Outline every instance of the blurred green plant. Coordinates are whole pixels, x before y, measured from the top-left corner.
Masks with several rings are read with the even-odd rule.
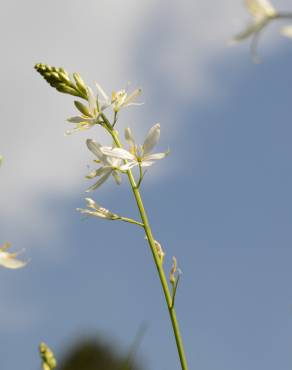
[[[131,354],[132,353],[121,354],[111,345],[95,339],[86,339],[74,345],[59,363],[58,370],[130,370],[141,370],[142,368],[141,364],[138,364]]]

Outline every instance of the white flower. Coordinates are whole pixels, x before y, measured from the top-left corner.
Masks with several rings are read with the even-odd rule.
[[[98,143],[90,139],[89,138],[86,142],[88,149],[98,158],[97,163],[102,164],[98,169],[93,171],[86,177],[92,179],[96,177],[100,177],[96,183],[86,190],[88,192],[96,189],[100,186],[112,175],[114,178],[117,184],[121,184],[121,178],[119,172],[121,161],[120,159],[108,157],[101,150],[102,146]]]
[[[259,19],[267,17],[271,17],[275,16],[277,12],[269,1],[270,0],[245,0],[245,3],[247,8],[251,15],[255,17],[257,19]]]
[[[128,95],[126,90],[124,89],[117,91],[112,92],[112,94],[111,98],[109,98],[102,88],[97,82],[96,85],[97,89],[103,98],[104,99],[103,103],[104,107],[113,106],[114,112],[117,113],[121,108],[126,107],[132,105],[140,105],[143,103],[135,103],[133,102],[137,97],[141,95],[141,89],[137,89],[133,91],[130,95]]]
[[[281,29],[282,36],[283,35],[287,37],[292,38],[292,26],[290,25],[288,26],[286,26]]]
[[[77,211],[82,212],[80,213],[85,214],[91,216],[102,218],[111,220],[115,220],[120,219],[120,216],[117,215],[104,208],[99,205],[93,200],[90,198],[85,198],[87,205],[88,209],[77,208]]]
[[[137,165],[143,167],[147,167],[152,165],[155,160],[161,159],[167,156],[170,152],[150,154],[151,150],[152,150],[159,140],[160,134],[160,124],[156,124],[150,129],[142,146],[141,145],[137,146],[133,137],[130,129],[128,127],[125,131],[125,137],[129,145],[130,149],[129,151],[121,148],[117,148],[101,147],[100,150],[107,156],[114,158],[125,160],[127,161],[124,165],[120,166],[120,170],[128,170]]]
[[[276,20],[280,20],[291,19],[292,17],[291,13],[285,13],[277,12],[270,2],[269,0],[245,0],[245,4],[248,11],[253,18],[253,21],[249,23],[245,29],[241,32],[233,37],[233,42],[238,42],[242,41],[251,37],[251,52],[254,62],[260,62],[259,58],[257,54],[257,45],[260,35],[262,31],[271,21]],[[280,31],[282,35],[292,38],[292,26],[285,26]]]
[[[11,269],[15,269],[23,267],[28,263],[16,258],[20,252],[12,253],[7,252],[7,251],[10,247],[10,243],[4,243],[0,248],[0,266],[2,266]]]
[[[245,4],[248,11],[254,19],[246,28],[246,29],[241,32],[232,38],[235,41],[241,41],[246,39],[253,35],[258,33],[267,25],[269,21],[276,17],[278,14],[272,5],[268,0],[245,0]]]
[[[87,92],[88,108],[79,101],[74,101],[75,105],[82,115],[69,118],[67,121],[71,123],[76,123],[76,127],[74,129],[66,131],[66,135],[70,134],[88,129],[95,125],[100,123],[100,115],[107,106],[103,106],[99,107],[98,103],[97,98],[89,87],[87,87]]]

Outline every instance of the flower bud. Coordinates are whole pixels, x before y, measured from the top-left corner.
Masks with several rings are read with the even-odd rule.
[[[84,105],[80,102],[78,101],[74,101],[74,104],[79,111],[84,115],[88,117],[92,117],[91,116],[89,109]]]
[[[171,269],[170,274],[169,280],[172,285],[175,284],[176,280],[176,276],[175,276],[177,269],[177,262],[176,257],[173,257],[172,260],[173,260],[173,264]]]
[[[52,351],[46,344],[42,342],[39,346],[39,350],[42,361],[42,366],[43,370],[52,370],[56,368],[57,364],[57,362]]]
[[[74,78],[76,82],[76,85],[72,82],[68,73],[62,68],[53,67],[45,64],[40,63],[35,65],[35,68],[51,86],[55,88],[60,92],[80,97],[87,100],[87,95],[86,90],[83,85],[85,85],[80,76],[76,80],[76,75]],[[77,82],[78,79],[78,84]]]
[[[73,73],[73,77],[76,83],[77,88],[84,94],[87,95],[87,87],[85,83],[79,74],[80,73]]]

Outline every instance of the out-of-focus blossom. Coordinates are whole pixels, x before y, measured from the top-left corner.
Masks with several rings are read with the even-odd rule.
[[[248,11],[253,19],[246,27],[243,31],[235,35],[232,40],[234,42],[239,42],[250,38],[252,39],[251,46],[251,53],[254,61],[259,63],[259,58],[257,54],[257,43],[261,32],[271,21],[288,19],[292,18],[292,14],[286,13],[282,13],[275,10],[275,9],[269,0],[245,0],[245,5]],[[292,38],[292,33],[291,26],[285,27],[280,30],[282,35]]]
[[[254,19],[250,22],[244,30],[233,37],[233,41],[238,41],[236,42],[242,41],[260,32],[269,22],[272,19],[277,15],[277,12],[268,0],[245,0],[245,4],[248,11]]]
[[[287,37],[292,38],[292,25],[287,26],[283,27],[282,27],[281,31],[282,35],[286,36]]]
[[[20,260],[16,257],[22,252],[17,252],[11,253],[6,251],[11,247],[10,243],[4,243],[0,248],[0,266],[11,269],[16,269],[24,267],[27,263],[28,262]]]

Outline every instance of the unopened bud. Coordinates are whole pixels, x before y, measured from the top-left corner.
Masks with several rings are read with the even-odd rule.
[[[40,63],[35,65],[35,68],[51,86],[55,88],[60,92],[87,99],[86,89],[85,91],[83,87],[81,90],[81,77],[77,84],[75,77],[76,85],[72,82],[68,73],[62,68],[53,67],[45,64]]]
[[[56,368],[57,364],[57,362],[54,356],[54,354],[52,350],[44,343],[42,341],[39,346],[39,350],[42,361],[42,366],[43,370],[52,370]]]
[[[61,84],[57,84],[52,87],[54,87],[60,92],[69,94],[75,96],[80,96],[78,92],[79,91],[77,91],[73,88],[69,86],[64,83],[59,83]]]
[[[79,73],[73,73],[73,77],[76,83],[77,88],[84,94],[87,95],[87,87],[85,83],[81,77]]]
[[[177,262],[176,257],[173,257],[172,260],[173,260],[173,264],[170,272],[170,277],[169,279],[171,284],[175,284],[176,280],[176,276],[175,276],[177,269]]]
[[[155,248],[158,256],[161,263],[162,264],[163,264],[165,255],[165,253],[160,243],[156,240],[154,240]],[[144,239],[148,240],[148,239],[147,235],[145,235]]]
[[[74,101],[74,104],[79,111],[84,115],[88,117],[92,116],[91,115],[88,108],[85,105],[78,101]]]

